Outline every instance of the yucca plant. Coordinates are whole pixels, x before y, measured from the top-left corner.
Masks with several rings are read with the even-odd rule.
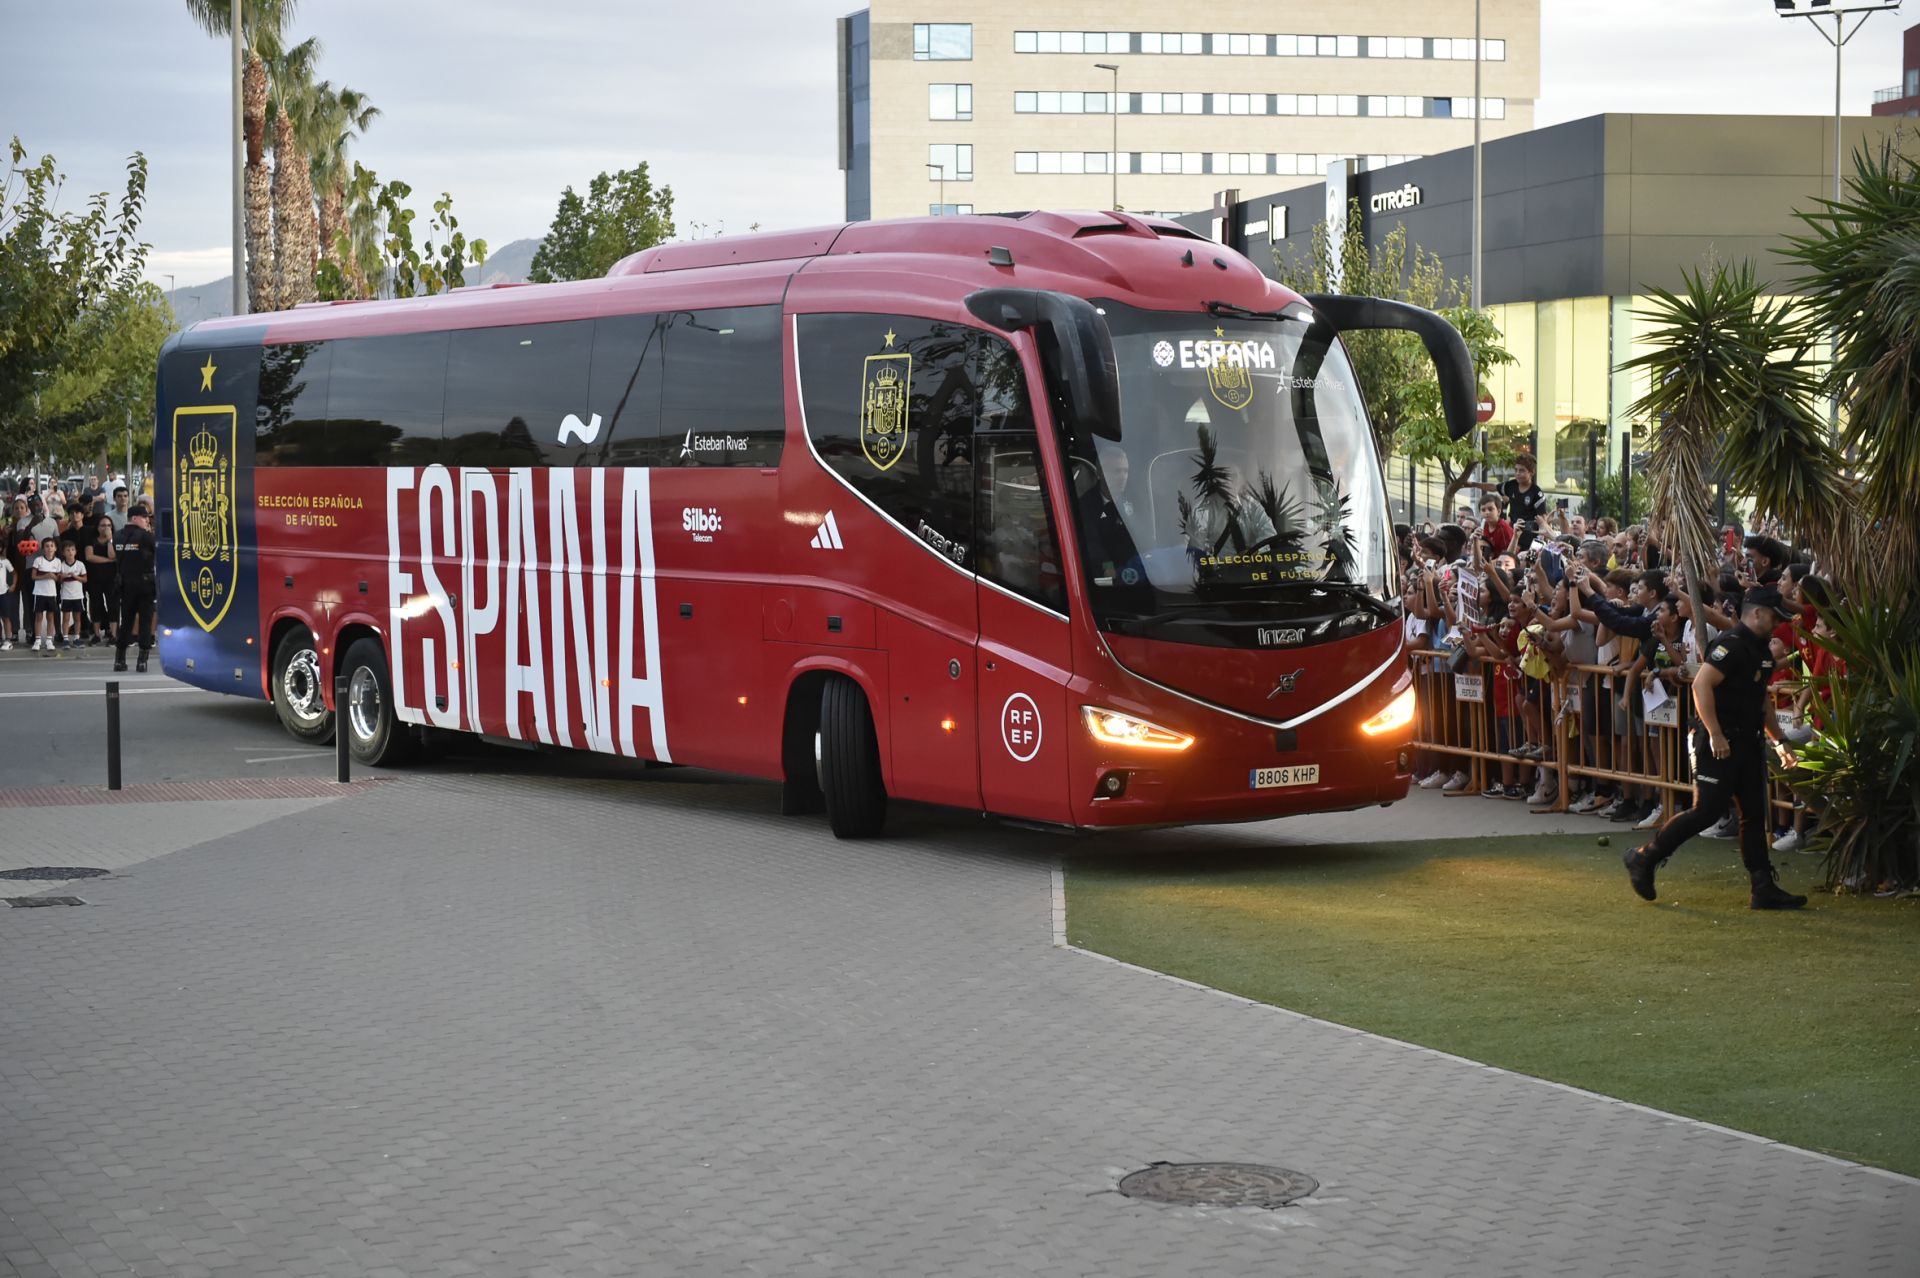
[[[1828,887],[1843,891],[1911,890],[1920,884],[1920,652],[1913,640],[1920,622],[1920,607],[1910,603],[1899,609],[1838,604],[1822,615],[1830,632],[1819,641],[1844,663],[1846,671],[1813,679],[1818,732],[1798,753],[1798,770],[1788,776],[1795,791],[1817,815],[1820,823],[1814,847],[1825,852]]]

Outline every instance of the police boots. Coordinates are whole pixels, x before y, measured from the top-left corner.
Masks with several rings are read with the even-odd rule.
[[[1623,853],[1622,860],[1627,870],[1631,886],[1637,895],[1648,901],[1656,900],[1654,876],[1658,867],[1666,858],[1655,858],[1651,843]]]
[[[1785,910],[1803,908],[1808,902],[1807,896],[1788,893],[1777,885],[1777,871],[1769,863],[1767,867],[1750,871],[1751,895],[1750,908],[1754,910]]]

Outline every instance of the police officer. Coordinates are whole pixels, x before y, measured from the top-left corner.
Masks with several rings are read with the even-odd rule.
[[[142,502],[129,508],[126,524],[114,534],[114,547],[121,589],[121,616],[113,671],[126,672],[126,654],[137,624],[139,632],[139,653],[136,670],[145,673],[153,640],[155,601],[155,565],[156,543],[149,526],[149,508]]]
[[[1808,898],[1781,890],[1768,855],[1769,822],[1769,778],[1763,733],[1779,737],[1779,729],[1767,703],[1774,665],[1768,644],[1777,620],[1788,616],[1776,586],[1762,585],[1745,592],[1739,624],[1715,639],[1693,684],[1697,725],[1693,734],[1697,802],[1665,824],[1649,843],[1622,856],[1634,891],[1649,902],[1655,899],[1654,871],[1685,841],[1722,818],[1732,803],[1738,806],[1741,858],[1751,881],[1751,909],[1762,910],[1795,909],[1804,906]]]

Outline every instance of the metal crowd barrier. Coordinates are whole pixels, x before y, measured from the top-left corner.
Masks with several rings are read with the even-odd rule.
[[[1544,768],[1555,774],[1555,798],[1538,812],[1565,811],[1573,782],[1652,788],[1676,797],[1693,791],[1689,739],[1693,708],[1690,682],[1682,680],[1664,703],[1648,713],[1637,710],[1624,718],[1615,712],[1620,688],[1607,686],[1610,667],[1571,664],[1547,680],[1514,680],[1510,686],[1510,746],[1524,741],[1522,707],[1527,684],[1538,684],[1544,730],[1537,742],[1546,752],[1540,760],[1518,760],[1497,749],[1495,679],[1509,678],[1502,668],[1478,659],[1465,659],[1454,669],[1448,654],[1432,650],[1411,651],[1417,706],[1413,747],[1468,773],[1469,785],[1446,796],[1479,795],[1504,761],[1525,769]],[[1792,797],[1783,780],[1776,776],[1771,799],[1775,809],[1792,812]]]

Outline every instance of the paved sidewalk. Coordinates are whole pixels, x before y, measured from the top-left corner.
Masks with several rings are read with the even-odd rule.
[[[886,842],[836,843],[819,822],[778,818],[775,789],[673,770],[632,782],[424,776],[224,832],[85,887],[87,909],[0,911],[0,1271],[45,1274],[1308,1274],[1909,1274],[1920,1246],[1920,1184],[1265,1009],[1052,945],[1050,877],[1063,840],[907,808]],[[1318,1195],[1279,1212],[1176,1209],[1118,1197],[1117,1176],[1160,1159],[1274,1162],[1317,1177]],[[1457,822],[1477,834],[1498,804],[1426,797],[1416,805],[1264,826],[1140,836],[1196,847],[1290,845]],[[127,809],[64,809],[90,822]],[[203,805],[173,804],[184,831]]]

